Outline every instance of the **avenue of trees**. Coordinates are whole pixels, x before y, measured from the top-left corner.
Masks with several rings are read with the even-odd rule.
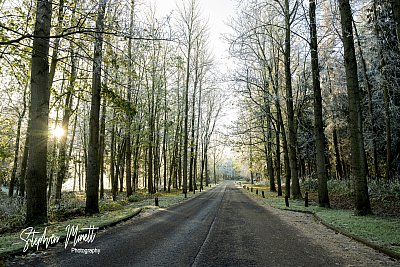
[[[397,0],[263,0],[232,1],[238,12],[228,23],[232,31],[224,36],[234,63],[230,75],[233,89],[225,91],[220,88],[222,77],[216,67],[209,38],[209,26],[200,7],[200,0],[179,0],[173,12],[163,17],[159,16],[156,8],[144,0],[0,0],[0,185],[7,185],[9,197],[20,196],[26,200],[26,224],[48,222],[48,204],[60,202],[67,181],[71,183],[72,190],[85,192],[86,214],[99,213],[99,200],[105,197],[108,188],[114,201],[120,193],[128,197],[141,188],[151,194],[178,188],[185,195],[216,181],[217,162],[223,156],[218,148],[222,138],[216,128],[228,95],[235,93],[240,116],[231,130],[231,143],[246,159],[252,183],[261,176],[269,180],[270,190],[300,200],[303,196],[300,183],[312,178],[318,180],[318,201],[320,206],[330,207],[328,180],[352,180],[356,215],[371,214],[368,183],[375,182],[388,187],[400,180],[400,8]],[[232,174],[233,162],[225,163],[225,168]]]
[[[237,16],[229,22],[233,32],[225,37],[230,46],[230,54],[236,60],[233,78],[241,112],[240,118],[231,132],[235,134],[234,141],[247,158],[252,183],[260,172],[269,179],[271,191],[277,191],[278,195],[284,194],[296,199],[303,197],[299,183],[311,177],[318,180],[318,200],[320,206],[330,207],[327,183],[328,179],[351,180],[353,185],[355,214],[363,215],[371,213],[368,186],[368,182],[373,181],[388,186],[400,180],[400,102],[399,77],[400,69],[399,6],[398,1],[382,0],[354,1],[344,0],[251,0],[238,2]],[[283,193],[283,182],[286,186]]]
[[[9,197],[18,195],[26,198],[26,224],[47,222],[48,200],[61,200],[63,184],[68,180],[73,181],[73,191],[86,191],[86,213],[99,213],[99,199],[104,197],[106,184],[110,184],[113,200],[120,194],[130,195],[140,188],[145,188],[150,195],[161,190],[169,192],[172,188],[182,189],[184,194],[202,189],[215,179],[215,163],[212,172],[212,158],[216,153],[212,145],[212,135],[223,104],[222,92],[218,87],[213,59],[209,46],[208,25],[201,12],[198,0],[180,1],[171,15],[161,18],[156,15],[156,9],[145,1],[127,0],[56,0],[19,1],[0,0],[0,75],[2,82],[0,86],[0,183],[8,185]]]

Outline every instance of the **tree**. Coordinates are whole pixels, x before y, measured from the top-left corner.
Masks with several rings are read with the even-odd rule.
[[[23,98],[23,106],[21,111],[19,115],[18,114],[17,131],[16,140],[15,145],[14,158],[11,176],[10,182],[9,191],[8,195],[11,197],[13,196],[15,184],[16,182],[16,175],[17,171],[18,161],[20,146],[21,131],[22,123],[23,120],[27,109],[26,97],[27,91],[27,84],[24,89]]]
[[[131,125],[133,112],[128,106],[127,117],[127,127],[125,135],[126,141],[126,180],[127,196],[129,197],[133,193],[132,186],[132,177],[131,172],[132,168],[131,165],[132,159],[131,161],[132,156],[131,143]],[[128,42],[128,49],[129,71],[127,99],[128,104],[131,104],[132,92],[133,77],[132,48],[132,39],[130,38]],[[133,0],[131,1],[130,26],[130,35],[133,35],[134,10],[134,6],[135,2]]]
[[[352,175],[354,180],[355,200],[355,215],[364,215],[371,214],[371,209],[368,191],[367,180],[364,163],[364,150],[362,124],[362,115],[360,103],[361,98],[358,79],[358,70],[355,52],[352,23],[352,12],[349,0],[339,0],[339,6],[342,31],[342,37],[344,48],[344,63],[345,67],[349,107],[349,119],[348,123],[350,130],[351,160]]]
[[[297,12],[298,2],[295,3],[293,10],[290,11],[289,0],[285,0],[284,6],[285,26],[285,45],[284,52],[285,78],[286,104],[287,111],[288,131],[289,156],[291,173],[292,183],[292,195],[294,199],[302,198],[299,184],[297,163],[297,154],[296,150],[297,142],[296,130],[294,113],[293,106],[292,78],[291,65],[291,26],[294,20],[294,17]]]
[[[191,73],[190,69],[191,63],[192,51],[197,38],[198,38],[196,31],[199,26],[199,18],[200,20],[198,2],[195,0],[191,0],[187,5],[185,4],[180,12],[181,21],[183,25],[182,27],[184,31],[185,42],[184,44],[186,48],[186,73],[185,82],[184,105],[184,118],[183,141],[183,192],[186,196],[187,192],[188,170],[188,153],[189,129],[188,125],[189,109],[189,95],[190,77]]]
[[[49,49],[49,38],[50,34],[52,11],[52,1],[46,0],[37,0],[36,20],[34,34],[36,36],[33,40],[31,70],[31,95],[30,118],[30,130],[29,134],[30,146],[30,152],[28,156],[28,161],[26,181],[27,201],[26,224],[35,224],[47,222],[47,199],[46,194],[47,186],[46,182],[47,174],[47,151],[48,129],[48,120],[50,91],[48,83],[49,79],[49,65],[48,61]]]
[[[94,49],[93,66],[92,91],[90,116],[89,129],[88,159],[87,166],[87,178],[86,201],[86,213],[90,214],[99,212],[98,200],[99,198],[98,192],[99,186],[99,176],[100,172],[99,165],[99,129],[100,109],[101,101],[100,97],[101,89],[101,77],[102,55],[103,34],[105,9],[106,8],[107,0],[99,0],[98,16],[96,22],[96,29]]]
[[[322,107],[322,101],[319,70],[318,49],[316,21],[316,0],[310,0],[309,3],[310,31],[311,43],[310,41],[311,55],[312,75],[314,95],[314,132],[316,152],[316,163],[318,182],[319,180],[318,189],[318,198],[319,206],[324,207],[330,207],[327,183],[328,178],[327,175],[325,157],[324,133]]]
[[[400,2],[397,0],[391,0],[392,5],[392,9],[396,25],[397,36],[398,40],[399,50],[400,48]]]

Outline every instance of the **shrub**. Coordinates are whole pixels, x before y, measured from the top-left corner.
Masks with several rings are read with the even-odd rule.
[[[311,177],[307,178],[302,182],[302,186],[303,190],[307,191],[314,192],[318,191],[318,180],[313,178],[309,178]]]
[[[20,197],[13,197],[9,198],[8,196],[1,196],[0,207],[0,233],[14,228],[18,228],[23,226],[25,219],[26,211],[26,207],[24,198]]]
[[[128,197],[128,201],[131,202],[138,202],[142,200],[142,197],[140,195],[136,194],[132,194],[132,195]]]
[[[63,221],[73,217],[84,215],[84,210],[85,204],[84,199],[77,196],[72,192],[66,192],[62,194],[62,199],[54,202],[50,201],[51,203],[48,208],[48,216],[50,221]]]
[[[351,194],[352,192],[352,187],[351,180],[344,180],[330,179],[332,180],[328,180],[328,189],[330,193],[345,194]]]
[[[124,208],[124,205],[117,201],[103,201],[105,202],[100,202],[99,208],[101,212],[106,211],[113,211],[120,210]]]

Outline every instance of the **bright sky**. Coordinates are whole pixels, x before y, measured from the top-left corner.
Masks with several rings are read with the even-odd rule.
[[[227,33],[230,29],[226,24],[230,17],[234,15],[234,0],[198,0],[201,8],[201,12],[204,17],[208,22],[210,33],[210,44],[214,54],[215,58],[219,64],[223,64],[228,55],[227,48],[228,50],[228,45],[221,39],[221,35]],[[155,4],[158,14],[169,14],[172,10],[176,10],[178,6],[182,6],[182,3],[189,0],[150,0]]]

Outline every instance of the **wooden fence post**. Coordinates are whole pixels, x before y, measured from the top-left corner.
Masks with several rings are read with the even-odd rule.
[[[285,203],[286,207],[289,207],[289,198],[286,194],[285,199]]]

